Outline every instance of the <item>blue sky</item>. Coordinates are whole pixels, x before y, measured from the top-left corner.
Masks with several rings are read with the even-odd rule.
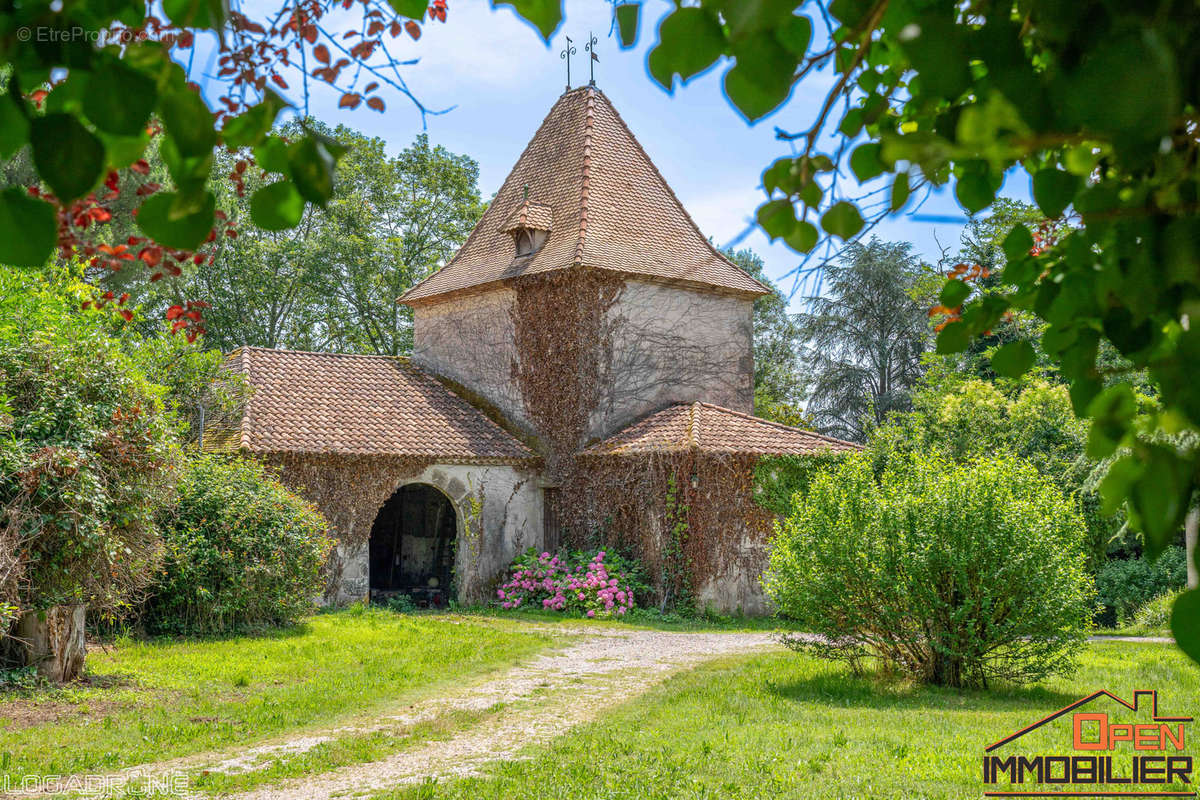
[[[419,61],[401,69],[408,86],[428,108],[450,110],[424,118],[403,96],[384,94],[388,107],[383,115],[361,106],[354,111],[338,110],[336,92],[320,85],[310,95],[310,113],[328,123],[346,125],[385,140],[393,152],[403,149],[424,127],[433,142],[473,157],[480,163],[480,191],[490,198],[566,84],[565,64],[559,55],[569,34],[579,50],[572,60],[572,85],[586,83],[588,63],[583,47],[591,30],[598,38],[596,84],[608,95],[704,233],[723,246],[744,233],[762,197],[760,173],[773,159],[791,152],[788,144],[775,139],[776,127],[795,132],[809,126],[830,81],[827,72],[805,80],[781,110],[751,126],[724,100],[720,64],[669,95],[650,79],[645,67],[646,54],[656,37],[657,22],[673,6],[665,0],[644,0],[639,44],[624,52],[610,33],[611,5],[603,0],[566,0],[566,20],[547,48],[535,31],[505,6],[493,11],[485,0],[450,0],[447,23],[428,22],[418,43],[405,39],[395,57]],[[876,230],[883,239],[912,241],[919,253],[932,260],[939,254],[937,243],[954,248],[966,216],[949,191],[931,197],[917,213],[923,216],[960,220],[957,224],[914,219],[910,212],[884,221]],[[785,276],[798,264],[798,257],[781,244],[772,245],[755,229],[740,242],[763,256],[768,274],[787,292],[793,284]],[[1028,199],[1028,187],[1010,180],[1001,194]],[[852,178],[846,177],[845,191],[856,194]]]

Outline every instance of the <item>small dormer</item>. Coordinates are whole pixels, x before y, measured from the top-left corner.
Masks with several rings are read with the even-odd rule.
[[[513,237],[515,248],[515,257],[519,258],[531,256],[542,248],[552,229],[552,215],[550,206],[531,202],[526,198],[509,219],[503,230]]]

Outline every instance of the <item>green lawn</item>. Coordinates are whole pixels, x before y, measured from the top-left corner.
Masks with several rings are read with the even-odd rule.
[[[19,695],[0,695],[0,773],[17,779],[27,774],[62,774],[113,770],[126,766],[269,739],[285,732],[362,717],[382,707],[426,695],[467,678],[520,661],[553,644],[553,637],[513,622],[446,614],[414,616],[360,608],[314,616],[296,627],[261,636],[203,640],[123,641],[88,654],[86,685]]]
[[[1032,688],[985,692],[961,692],[884,684],[852,676],[841,667],[789,652],[728,660],[674,677],[659,688],[544,748],[531,748],[530,759],[495,765],[488,776],[415,786],[380,795],[393,800],[507,800],[514,797],[571,797],[577,800],[639,798],[981,798],[980,760],[986,745],[1101,687],[1128,698],[1134,688],[1158,688],[1164,714],[1196,714],[1200,709],[1200,670],[1172,646],[1115,642],[1089,645],[1078,672],[1069,679],[1054,679]],[[1062,730],[1048,726],[1025,740],[1030,748],[1044,746],[1061,753]],[[1188,754],[1200,755],[1189,729]]]

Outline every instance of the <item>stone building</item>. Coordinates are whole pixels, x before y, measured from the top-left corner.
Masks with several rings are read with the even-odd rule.
[[[642,558],[654,578],[668,573],[666,537],[681,537],[692,596],[723,611],[762,612],[761,573],[770,518],[751,498],[752,468],[759,457],[847,450],[854,445],[753,417],[752,313],[754,300],[769,290],[718,253],[695,225],[604,94],[589,86],[566,93],[557,101],[455,258],[398,299],[414,311],[414,353],[409,359],[241,348],[230,361],[253,388],[243,414],[231,428],[207,434],[206,448],[244,450],[280,466],[283,479],[317,504],[334,526],[339,544],[329,571],[328,601],[341,602],[399,591],[436,605],[456,595],[466,602],[485,600],[508,561],[527,548],[616,545]]]

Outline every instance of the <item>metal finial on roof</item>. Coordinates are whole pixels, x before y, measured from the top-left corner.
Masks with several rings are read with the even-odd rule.
[[[598,57],[596,53],[596,46],[598,42],[597,38],[589,32],[589,41],[584,50],[590,53],[589,64],[589,73],[590,77],[589,86],[595,86],[594,71],[594,64],[598,62]]]
[[[566,91],[570,91],[571,87],[570,70],[570,56],[576,53],[576,49],[572,44],[572,39],[568,35],[566,38],[567,45],[560,53],[560,59],[566,60],[567,74],[567,78]]]
[[[525,183],[523,192],[524,194],[524,200],[528,200],[529,194],[529,187],[527,183],[526,185]]]

